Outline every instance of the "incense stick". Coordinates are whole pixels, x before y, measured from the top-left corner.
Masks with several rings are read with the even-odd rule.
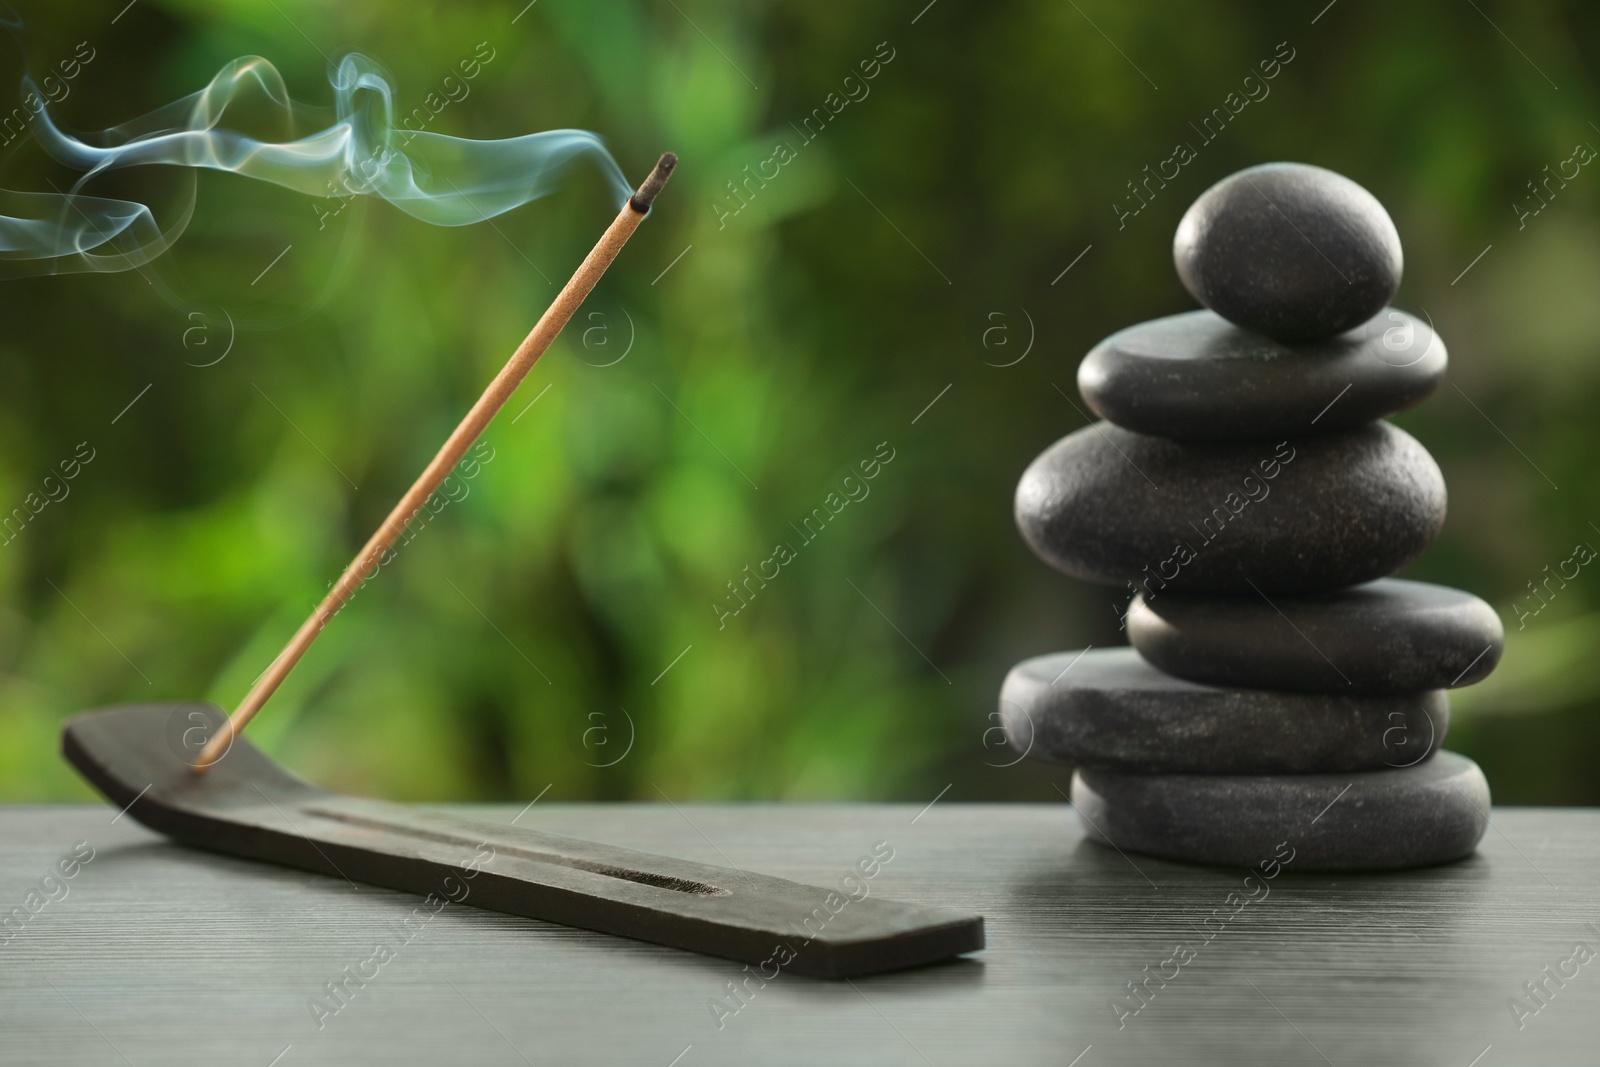
[[[495,417],[584,300],[644,218],[675,167],[678,157],[667,152],[590,252],[555,299],[424,470],[341,575],[334,586],[267,669],[214,737],[205,745],[193,766],[196,773],[204,772],[226,753],[233,741],[277,689],[330,620],[349,601],[371,571]]]

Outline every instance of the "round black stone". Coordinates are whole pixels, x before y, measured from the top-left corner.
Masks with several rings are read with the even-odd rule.
[[[1172,590],[1266,593],[1325,590],[1352,585],[1386,575],[1418,556],[1438,534],[1445,516],[1446,490],[1437,465],[1415,438],[1384,422],[1375,422],[1349,431],[1280,443],[1184,444],[1098,422],[1066,436],[1040,455],[1024,472],[1015,495],[1015,519],[1027,543],[1046,561],[1075,577],[1157,593]]]
[[[1397,694],[1470,685],[1489,675],[1500,659],[1505,632],[1492,607],[1469,593],[1437,585],[1394,579],[1384,579],[1337,592],[1294,596],[1207,596],[1169,592],[1135,598],[1126,616],[1130,639],[1141,655],[1163,671],[1199,683],[1327,693]]]
[[[1347,429],[1408,408],[1426,397],[1442,379],[1448,362],[1445,346],[1426,323],[1392,309],[1324,342],[1291,346],[1238,327],[1208,310],[1156,319],[1121,331],[1096,345],[1078,367],[1078,386],[1089,406],[1102,417],[1128,430],[1196,442],[1289,437]]]
[[[1401,767],[1420,763],[1442,742],[1449,725],[1448,699],[1442,690],[1387,697],[1297,693],[1200,685],[1163,673],[1126,647],[1053,654],[1026,660],[1010,670],[1000,694],[1001,723],[1013,748],[1034,758],[1078,767],[1144,773],[1237,774],[1299,774]]]
[[[1174,239],[1174,259],[1183,285],[1203,304],[1241,327],[1287,342],[1311,341],[1332,337],[1368,320],[1393,297],[1401,278],[1403,259],[1398,233],[1381,203],[1357,183],[1326,169],[1298,163],[1274,163],[1249,168],[1225,178],[1202,194],[1183,216]]]
[[[1291,776],[1159,776],[1085,770],[1075,773],[1070,796],[1088,838],[1122,850],[1193,863],[1264,868],[1268,878],[1280,872],[1400,869],[1443,863],[1470,855],[1486,830],[1490,804],[1489,786],[1475,762],[1454,753],[1442,752],[1411,768],[1338,774]]]

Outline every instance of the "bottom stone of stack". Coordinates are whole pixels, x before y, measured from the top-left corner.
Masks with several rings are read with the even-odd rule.
[[[1444,863],[1470,855],[1486,830],[1491,797],[1486,779],[1473,760],[1443,751],[1412,767],[1337,774],[1287,775],[1148,775],[1080,769],[1073,777],[1071,799],[1089,839],[1121,850],[1192,863],[1252,867],[1275,859],[1291,870],[1345,871],[1411,868]]]

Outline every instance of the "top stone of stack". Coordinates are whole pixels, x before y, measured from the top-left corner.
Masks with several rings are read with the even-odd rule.
[[[1404,262],[1398,232],[1381,203],[1360,185],[1332,171],[1306,164],[1274,163],[1249,168],[1223,179],[1200,196],[1182,218],[1174,240],[1174,258],[1182,283],[1197,300],[1234,324],[1288,344],[1326,340],[1368,321],[1387,304],[1399,285]]]

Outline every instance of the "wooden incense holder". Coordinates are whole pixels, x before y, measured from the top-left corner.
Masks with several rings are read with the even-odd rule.
[[[609,933],[815,977],[842,978],[929,963],[985,947],[982,916],[876,898],[848,899],[844,893],[763,875],[329,792],[291,776],[241,736],[204,776],[195,774],[175,736],[190,728],[214,737],[225,719],[221,710],[206,704],[125,705],[76,716],[63,729],[64,756],[108,799],[149,828],[186,844],[531,918]]]

